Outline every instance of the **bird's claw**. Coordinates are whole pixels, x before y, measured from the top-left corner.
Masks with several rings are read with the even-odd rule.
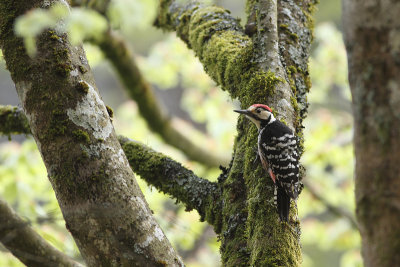
[[[253,162],[253,164],[255,164],[259,161],[260,157],[259,157],[258,153],[257,153],[255,158]]]

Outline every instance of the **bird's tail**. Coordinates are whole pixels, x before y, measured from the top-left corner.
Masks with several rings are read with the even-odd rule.
[[[288,222],[289,217],[290,203],[290,198],[287,194],[282,186],[277,183],[276,185],[277,189],[276,200],[277,211],[280,217],[280,220],[283,221]]]

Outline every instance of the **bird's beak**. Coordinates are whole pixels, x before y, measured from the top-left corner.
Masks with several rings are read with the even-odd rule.
[[[248,115],[250,114],[248,113],[252,113],[250,111],[246,110],[235,110],[233,111],[241,114]]]

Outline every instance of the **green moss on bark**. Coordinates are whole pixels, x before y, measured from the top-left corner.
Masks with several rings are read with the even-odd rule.
[[[22,110],[22,109],[16,107],[8,106],[0,106],[0,134],[7,135],[10,137],[13,134],[24,134],[22,133],[29,134],[30,130],[28,122]]]
[[[281,24],[280,26],[279,24],[279,29],[287,34],[288,34],[288,35],[293,42],[297,42],[299,38],[297,34],[293,32],[289,29],[289,25],[285,24]]]
[[[108,105],[106,106],[107,112],[110,118],[113,118],[114,113],[113,109],[109,106]]]
[[[80,92],[85,93],[83,94],[87,94],[89,90],[89,87],[87,83],[83,81],[79,81],[76,86],[76,89]]]
[[[90,138],[88,133],[87,132],[80,129],[77,130],[73,131],[72,130],[72,134],[76,140],[81,142],[88,143],[90,142]]]
[[[240,139],[235,147],[234,157],[232,160],[231,165],[225,176],[225,179],[219,181],[223,191],[222,198],[225,204],[222,208],[223,219],[222,230],[220,234],[221,242],[221,247],[220,247],[222,263],[226,266],[248,266],[249,251],[247,246],[247,242],[245,236],[247,215],[247,206],[246,189],[243,174],[243,170],[244,158],[241,156],[246,148],[241,143]]]
[[[261,71],[253,61],[255,52],[252,41],[248,36],[244,34],[238,20],[230,16],[229,12],[219,7],[190,4],[181,8],[181,11],[169,15],[170,9],[161,10],[156,25],[164,26],[167,20],[177,32],[178,36],[182,38],[193,51],[203,64],[205,70],[218,85],[224,90],[228,91],[233,98],[237,98],[241,101],[243,108],[257,102],[265,103],[267,99],[273,95],[278,82],[284,82],[284,80],[278,77],[272,72],[267,72]],[[171,1],[162,1],[162,5],[166,5]]]
[[[292,105],[294,112],[294,118],[288,118],[295,128],[297,134],[302,137],[302,120],[305,116],[308,105],[306,95],[311,87],[307,64],[312,33],[312,21],[310,15],[315,1],[282,1],[278,3],[278,31],[279,51],[275,51],[286,73],[282,74],[287,81],[272,72],[267,71],[269,63],[262,64],[258,61],[265,57],[257,57],[256,45],[248,36],[244,35],[241,26],[225,9],[192,4],[182,6],[167,0],[161,2],[160,14],[157,20],[157,25],[169,30],[176,30],[178,35],[196,54],[204,66],[205,70],[222,89],[228,91],[233,98],[238,98],[243,108],[255,103],[266,103],[277,106],[282,97]],[[301,262],[301,255],[299,243],[298,222],[294,217],[296,209],[292,204],[290,225],[280,223],[273,204],[272,182],[258,162],[253,163],[256,153],[257,129],[247,121],[240,118],[238,122],[238,136],[235,142],[233,163],[221,186],[224,203],[223,210],[223,220],[221,236],[221,252],[223,264],[227,266],[299,266]],[[250,19],[262,16],[261,5],[268,5],[268,1],[248,0],[246,8]],[[248,21],[253,24],[258,35],[262,35],[264,30],[257,27],[258,20]],[[290,87],[289,92],[282,92],[286,87],[281,83],[288,83]]]
[[[156,152],[138,142],[133,141],[120,137],[119,140],[131,166],[135,173],[139,175],[149,184],[154,186],[159,190],[170,195],[183,203],[188,211],[195,209],[198,211],[202,221],[206,221],[213,225],[216,232],[220,232],[221,217],[220,196],[220,189],[216,184],[204,179],[198,177],[191,171],[185,168],[179,163],[164,155]]]

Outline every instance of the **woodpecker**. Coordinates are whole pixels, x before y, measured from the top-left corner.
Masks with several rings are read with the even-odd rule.
[[[299,180],[299,155],[297,151],[297,139],[292,130],[283,123],[275,118],[270,107],[262,104],[254,104],[245,110],[233,110],[238,113],[243,114],[257,126],[258,130],[258,155],[261,161],[262,166],[269,174],[275,185],[275,202],[281,221],[289,221],[290,198],[296,201],[301,188],[301,184]]]

